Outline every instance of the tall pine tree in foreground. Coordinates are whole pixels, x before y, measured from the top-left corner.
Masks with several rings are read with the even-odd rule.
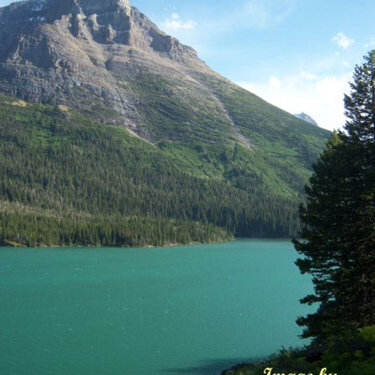
[[[347,329],[362,327],[375,324],[375,49],[366,56],[363,65],[356,67],[350,95],[345,97],[345,102],[347,121],[344,132],[334,133],[325,150],[316,164],[309,184],[306,188],[307,196],[306,204],[300,207],[300,216],[304,227],[299,240],[294,241],[297,250],[303,257],[296,262],[302,273],[312,274],[315,291],[300,302],[308,304],[318,303],[319,307],[316,313],[298,319],[298,323],[305,328],[302,336],[314,338],[318,342]]]

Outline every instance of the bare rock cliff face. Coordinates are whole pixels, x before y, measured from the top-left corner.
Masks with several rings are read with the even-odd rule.
[[[190,72],[201,72],[214,75],[198,57],[194,50],[164,33],[126,0],[31,0],[18,2],[0,9],[0,91],[29,101],[70,105],[100,117],[105,121],[120,123],[146,137],[138,127],[143,118],[136,109],[142,100],[137,96],[129,83],[140,74],[152,74],[178,83],[190,82],[190,89],[202,91],[202,86],[191,77]]]

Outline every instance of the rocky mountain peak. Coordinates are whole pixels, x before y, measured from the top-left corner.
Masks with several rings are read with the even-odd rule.
[[[307,114],[303,112],[299,113],[294,116],[298,118],[313,125],[318,126],[317,122],[310,116]]]
[[[9,49],[20,39],[36,30],[40,33],[40,29],[52,24],[55,28],[63,29],[79,39],[90,40],[103,44],[110,44],[115,43],[147,49],[166,54],[173,59],[181,59],[185,57],[196,57],[195,51],[191,48],[183,45],[174,38],[167,35],[160,30],[140,12],[136,8],[132,8],[129,0],[30,0],[13,3],[9,6],[0,9],[0,61],[3,53],[9,53]]]
[[[0,91],[29,101],[71,105],[90,112],[95,107],[97,112],[103,113],[106,121],[119,122],[133,129],[142,121],[137,113],[137,97],[128,84],[139,74],[148,73],[162,77],[176,76],[181,81],[185,80],[191,71],[209,71],[207,67],[198,57],[194,49],[184,45],[174,38],[164,33],[143,14],[130,4],[130,0],[28,0],[14,3],[6,7],[0,8]],[[96,108],[103,108],[112,115],[105,114]]]
[[[73,10],[77,7],[89,12],[95,11],[99,11],[99,12],[110,9],[124,9],[129,15],[131,10],[131,5],[129,0],[27,0],[29,1],[23,2],[26,7],[35,12],[41,12],[46,10],[50,10],[53,8],[69,10],[69,9]],[[14,3],[13,6],[18,3]]]
[[[29,0],[29,1],[12,4],[10,7],[3,8],[3,12],[0,11],[0,23],[5,23],[10,18],[18,32],[28,32],[38,26],[45,23],[52,24],[60,21],[60,26],[64,26],[76,37],[87,37],[91,36],[95,40],[100,43],[110,42],[129,43],[130,20],[132,11],[129,0]]]

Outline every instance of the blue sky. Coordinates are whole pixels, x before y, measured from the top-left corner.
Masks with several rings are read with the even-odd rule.
[[[195,48],[202,59],[212,68],[221,74],[272,103],[290,112],[306,112],[316,119],[322,127],[331,129],[341,127],[344,123],[343,95],[348,89],[347,83],[351,78],[355,64],[361,63],[363,55],[375,46],[375,30],[373,18],[375,11],[375,0],[237,0],[233,1],[213,0],[132,0],[132,4],[144,13],[163,30]],[[6,0],[0,0],[2,6],[11,2]]]

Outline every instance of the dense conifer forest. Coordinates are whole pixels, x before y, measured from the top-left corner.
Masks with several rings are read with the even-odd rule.
[[[161,245],[172,243],[208,242],[225,240],[233,236],[252,237],[285,237],[294,235],[298,229],[296,202],[299,196],[285,194],[281,197],[264,183],[261,176],[246,168],[246,151],[239,145],[216,144],[212,149],[197,143],[192,147],[202,159],[196,165],[186,150],[171,153],[164,143],[153,145],[132,135],[122,127],[98,123],[71,109],[19,102],[11,98],[1,96],[0,111],[1,142],[0,147],[0,197],[1,201],[0,222],[2,243],[19,244],[28,246],[81,244],[86,245],[115,245],[128,246]],[[193,170],[200,170],[200,162],[223,173],[215,178],[200,175]]]

